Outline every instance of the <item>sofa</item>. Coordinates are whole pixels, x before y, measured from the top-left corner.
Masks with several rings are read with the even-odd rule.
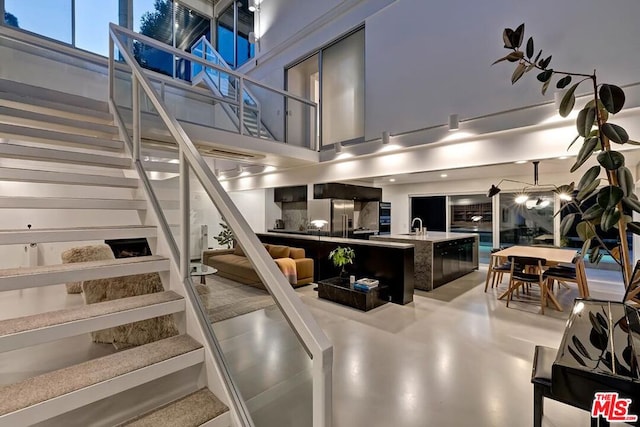
[[[204,250],[203,255],[203,263],[218,269],[218,275],[241,283],[265,290],[266,288],[258,276],[251,263],[239,245],[232,249],[222,250]],[[289,276],[289,281],[293,287],[299,287],[311,283],[314,275],[314,264],[312,258],[306,258],[304,249],[280,245],[274,245],[264,244],[265,248],[286,277]],[[294,274],[288,267],[290,266],[294,269]]]

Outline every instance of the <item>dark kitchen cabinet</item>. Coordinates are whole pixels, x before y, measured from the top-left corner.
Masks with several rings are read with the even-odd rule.
[[[280,187],[274,189],[274,202],[303,202],[307,201],[307,185],[302,186]]]
[[[360,186],[340,183],[325,183],[323,184],[314,184],[314,199],[338,199],[364,201],[382,201],[382,188]]]
[[[433,288],[437,287],[469,273],[475,269],[474,254],[474,238],[467,238],[463,239],[453,240],[434,243],[433,252],[432,268],[433,280]]]

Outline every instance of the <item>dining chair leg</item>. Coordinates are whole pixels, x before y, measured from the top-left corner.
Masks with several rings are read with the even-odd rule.
[[[545,315],[544,314],[545,306],[547,302],[547,297],[548,289],[546,284],[543,280],[539,285],[540,285],[541,299],[541,314]]]
[[[495,258],[496,257],[492,256],[491,257],[488,269],[487,274],[485,285],[484,292],[486,292],[489,284],[490,278],[493,278],[494,281],[495,279],[495,273],[493,271],[493,267],[495,262]],[[492,273],[494,273],[493,277],[492,277]],[[492,286],[493,288],[493,284],[492,282]]]

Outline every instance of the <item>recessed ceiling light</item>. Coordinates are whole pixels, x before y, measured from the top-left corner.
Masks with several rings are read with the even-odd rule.
[[[518,160],[520,161],[516,161],[515,164],[523,164],[527,162],[526,160]]]
[[[395,178],[390,178],[389,181],[391,182],[395,182],[396,181]]]
[[[446,174],[444,173],[440,175],[440,177],[445,178],[449,175]]]
[[[560,160],[563,160],[568,159],[568,156],[562,156],[557,158]]]

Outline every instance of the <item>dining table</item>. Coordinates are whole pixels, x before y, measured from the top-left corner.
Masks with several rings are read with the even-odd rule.
[[[577,253],[576,249],[565,249],[556,247],[540,246],[521,246],[515,245],[490,254],[492,258],[490,261],[492,266],[498,260],[504,260],[511,256],[544,258],[546,261],[546,267],[552,267],[561,264],[573,264]],[[587,298],[589,294],[586,278],[586,274],[583,262],[576,264],[576,280],[580,297]],[[561,306],[553,294],[549,291],[549,298],[558,310],[562,311]],[[500,295],[499,299],[503,298],[509,293],[506,291]],[[489,281],[490,269],[487,275]]]

